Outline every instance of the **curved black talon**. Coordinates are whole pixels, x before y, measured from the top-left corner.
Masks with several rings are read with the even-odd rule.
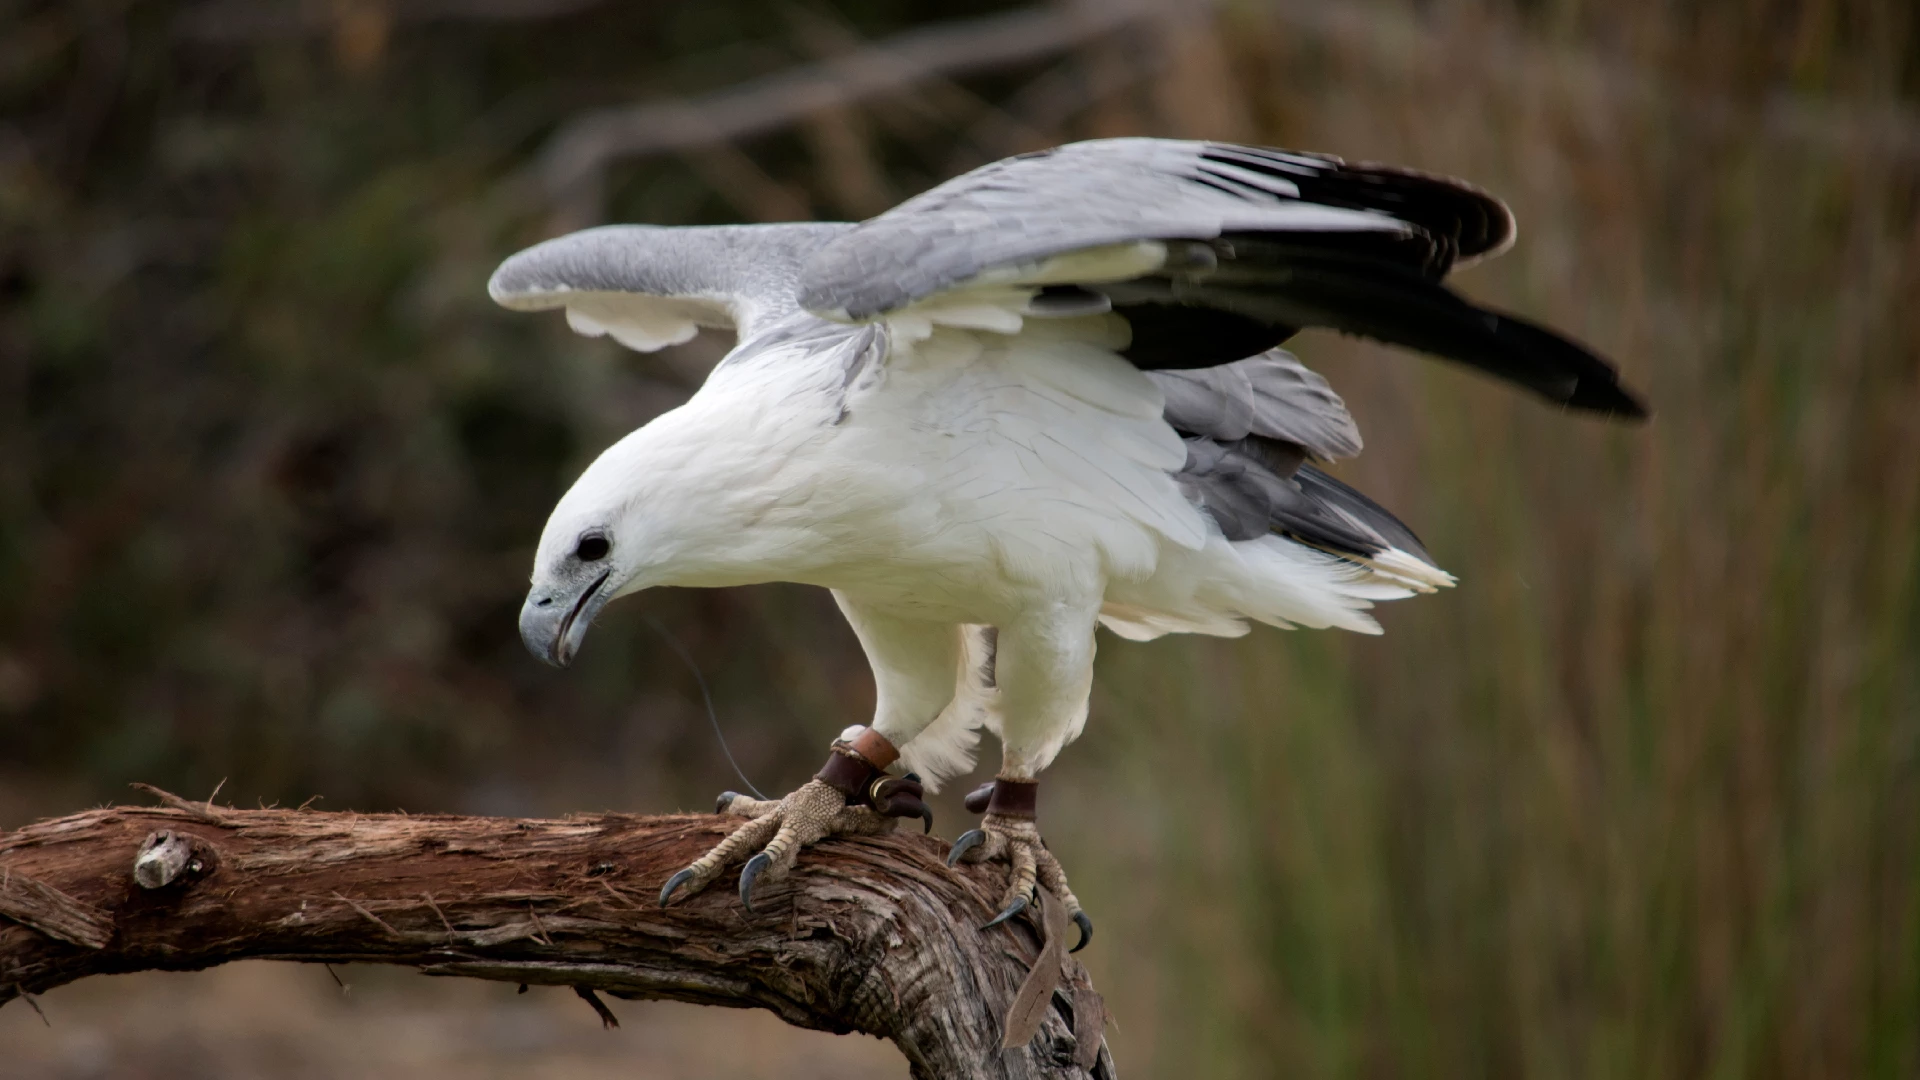
[[[983,932],[1001,924],[1025,911],[1029,905],[1028,897],[1022,896],[992,920],[979,928]]]
[[[923,834],[930,834],[932,828],[934,823],[934,817],[930,808],[923,808],[922,815],[925,825],[923,830]]]
[[[717,797],[714,812],[718,814],[725,813],[732,802],[740,797],[739,793],[732,791],[724,791]]]
[[[987,835],[982,829],[973,829],[963,834],[954,842],[946,861],[949,867],[955,866],[966,852],[986,841]]]
[[[1078,943],[1069,950],[1070,953],[1076,953],[1085,947],[1090,941],[1093,935],[1093,926],[1089,917],[1083,912],[1075,912],[1072,916],[1072,921],[1079,928],[1080,936]]]
[[[661,907],[667,907],[671,897],[676,890],[694,875],[694,871],[690,868],[675,873],[666,883],[659,894],[658,902]]]
[[[744,866],[739,881],[739,896],[748,913],[754,913],[751,901],[753,885],[758,876],[770,866],[771,858],[764,851],[754,855]]]

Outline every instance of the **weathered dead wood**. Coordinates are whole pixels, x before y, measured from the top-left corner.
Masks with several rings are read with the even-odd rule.
[[[0,915],[36,930],[50,938],[90,950],[103,949],[110,941],[113,930],[112,915],[92,905],[76,899],[24,873],[12,873],[9,868],[0,867]]]
[[[156,792],[167,806],[99,808],[0,834],[0,1003],[93,975],[150,969],[193,970],[248,958],[401,964],[428,973],[572,987],[610,1019],[594,994],[768,1009],[798,1027],[881,1036],[898,1044],[917,1078],[1113,1077],[1105,1047],[1075,1042],[1073,1015],[1080,1012],[1083,1032],[1098,1031],[1105,1012],[1082,967],[1070,958],[1036,1035],[1017,1049],[999,1050],[1003,1018],[1042,947],[1035,922],[979,933],[1004,885],[1004,870],[944,867],[944,843],[919,835],[830,840],[809,851],[792,877],[757,889],[753,916],[723,884],[663,910],[653,900],[663,880],[721,837],[730,820],[713,816],[602,815],[532,820],[217,807]]]

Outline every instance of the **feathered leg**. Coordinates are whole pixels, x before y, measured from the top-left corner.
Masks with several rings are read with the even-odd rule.
[[[1030,906],[1037,882],[1059,897],[1081,932],[1075,952],[1090,940],[1093,926],[1069,887],[1064,870],[1042,840],[1037,825],[1038,773],[1082,730],[1091,686],[1096,605],[1061,605],[998,631],[994,672],[1004,756],[1000,778],[968,796],[967,809],[986,812],[981,827],[958,838],[949,855],[949,863],[1005,861],[1011,870],[1000,913],[986,925],[991,927],[1014,917]]]

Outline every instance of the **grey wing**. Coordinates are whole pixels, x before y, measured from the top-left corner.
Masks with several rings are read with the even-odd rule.
[[[1075,144],[995,163],[942,185],[836,237],[807,259],[797,291],[804,308],[830,318],[858,321],[889,315],[942,294],[978,287],[1028,286],[1036,293],[1030,314],[1110,309],[1128,320],[1132,339],[1122,353],[1143,369],[1207,368],[1257,354],[1314,325],[1414,348],[1481,369],[1570,407],[1633,418],[1645,413],[1607,362],[1575,343],[1517,318],[1476,307],[1439,283],[1459,261],[1498,253],[1514,236],[1512,217],[1497,199],[1458,181],[1322,156],[1223,144],[1150,139],[1116,139]]]
[[[1328,460],[1357,456],[1364,446],[1359,431],[1341,398],[1322,377],[1285,350],[1275,349],[1238,362],[1201,369],[1151,371],[1148,376],[1159,386],[1166,400],[1165,418],[1180,432],[1229,443],[1254,435],[1298,445],[1307,455]]]
[[[590,337],[605,334],[634,349],[651,351],[689,339],[702,327],[735,328],[744,336],[800,311],[795,294],[800,265],[807,257],[852,226],[832,222],[708,227],[605,226],[569,234],[521,251],[504,261],[489,281],[489,295],[505,308],[527,311],[565,308],[571,326]]]
[[[1408,233],[1408,223],[1374,207],[1337,205],[1299,197],[1299,181],[1322,176],[1339,163],[1324,157],[1175,140],[1128,138],[1077,143],[993,163],[936,187],[867,222],[818,253],[807,265],[800,299],[808,309],[861,319],[896,309],[979,277],[985,271],[1076,251],[1142,240],[1205,240],[1242,230]]]

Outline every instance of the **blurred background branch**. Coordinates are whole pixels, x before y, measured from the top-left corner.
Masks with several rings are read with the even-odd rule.
[[[598,6],[606,0],[211,0],[190,6],[181,13],[175,25],[182,38],[210,43],[241,44],[271,39],[338,34],[344,24],[371,18],[387,26],[442,22],[515,22],[541,20],[570,15]]]
[[[692,100],[671,100],[590,112],[564,124],[544,150],[539,168],[547,195],[560,210],[556,226],[573,228],[600,220],[604,169],[618,159],[699,149],[710,156],[712,145],[758,135],[813,117],[845,112],[845,107],[903,91],[969,97],[948,79],[1067,51],[1129,27],[1156,33],[1149,60],[1101,81],[1087,101],[1104,99],[1123,84],[1148,77],[1183,50],[1210,49],[1212,38],[1203,28],[1207,5],[1176,0],[1117,0],[1111,4],[1069,2],[911,31],[867,45],[818,16],[800,19],[800,38],[825,59]],[[1306,4],[1282,0],[1274,8],[1287,27],[1401,72],[1415,65],[1457,64],[1461,55],[1516,93],[1570,93],[1587,111],[1672,107],[1680,120],[1714,132],[1747,127],[1767,137],[1824,150],[1860,149],[1906,161],[1920,160],[1920,111],[1895,105],[1864,110],[1778,90],[1754,104],[1669,84],[1646,69],[1582,49],[1546,48],[1483,21],[1449,27],[1443,19],[1411,17],[1382,4]],[[1242,118],[1193,114],[1235,107],[1235,96],[1192,75],[1220,69],[1216,48],[1167,85],[1187,92],[1185,118],[1226,140],[1249,128]],[[707,171],[724,189],[749,190],[737,203],[764,220],[791,220],[804,214],[799,204],[741,176],[737,164]],[[1011,113],[989,108],[993,142],[1039,148],[1038,130]],[[1461,52],[1431,48],[1435,32],[1457,38]],[[1050,82],[1037,95],[1056,102],[1073,98]],[[887,205],[867,199],[861,217]]]
[[[1153,8],[1140,0],[1103,0],[1046,6],[910,30],[881,42],[844,51],[816,63],[769,75],[699,98],[596,110],[564,123],[542,153],[539,176],[563,223],[574,228],[600,219],[603,169],[617,159],[701,148],[765,133],[807,117],[942,79],[1016,65],[1070,49],[1146,18]]]

